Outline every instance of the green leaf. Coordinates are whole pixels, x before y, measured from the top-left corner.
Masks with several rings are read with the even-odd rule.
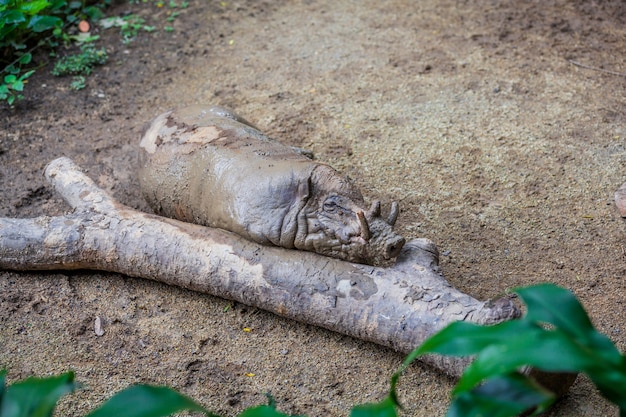
[[[249,408],[243,411],[238,417],[291,417],[283,413],[278,412],[276,409],[276,404],[274,399],[270,393],[265,394],[268,399],[268,405],[263,405],[252,408]],[[290,416],[293,417],[299,417],[297,416]]]
[[[590,332],[594,331],[593,325],[585,311],[573,294],[567,290],[551,284],[542,284],[538,285],[514,290],[520,297],[528,307],[527,320],[550,323],[558,327],[569,334],[583,338]]]
[[[25,80],[31,76],[35,71],[36,70],[30,70],[22,74],[18,79],[18,81],[24,82],[24,80]]]
[[[481,416],[500,417],[514,417],[527,410],[537,408],[537,411],[544,411],[555,400],[555,396],[538,385],[533,381],[517,373],[510,374],[488,380],[482,385],[469,392],[465,392],[454,398],[445,417],[477,417]]]
[[[87,15],[89,19],[93,21],[97,21],[103,17],[104,15],[102,11],[99,7],[95,6],[87,6],[81,11]]]
[[[498,343],[504,343],[512,337],[516,337],[523,332],[529,331],[529,324],[520,320],[507,321],[491,326],[483,326],[472,323],[464,322],[456,322],[452,323],[442,330],[425,341],[416,352],[419,355],[426,353],[437,353],[445,355],[458,356],[466,356],[475,355],[483,349],[491,345]]]
[[[397,411],[396,409],[397,405],[392,396],[388,396],[383,400],[381,402],[358,405],[352,408],[350,415],[350,417],[397,417]]]
[[[17,80],[17,76],[14,74],[9,74],[4,77],[4,83],[8,84],[12,84]]]
[[[144,385],[137,385],[128,388],[116,394],[101,406],[86,416],[89,417],[116,417],[120,416],[129,417],[164,417],[185,410],[202,412],[209,416],[214,416],[192,400],[185,396],[167,387],[159,387]]]
[[[32,377],[20,382],[15,383],[7,388],[3,397],[0,412],[1,417],[50,417],[58,400],[65,394],[73,391],[76,387],[74,380],[74,372],[69,372],[58,376],[46,378],[38,378]],[[11,96],[7,101],[12,104],[15,96]]]
[[[588,372],[588,375],[605,398],[618,405],[622,410],[626,411],[626,373],[622,370],[613,370],[609,369],[601,372]]]
[[[515,290],[528,306],[528,312],[524,320],[547,323],[556,327],[570,337],[576,342],[589,348],[600,359],[616,366],[623,365],[622,371],[626,372],[626,364],[623,356],[608,337],[598,332],[593,326],[586,312],[583,307],[573,294],[569,291],[551,284],[543,284]]]
[[[32,54],[30,53],[25,53],[20,57],[18,62],[23,65],[29,64],[31,62],[32,58]]]
[[[468,391],[483,380],[514,371],[524,366],[530,366],[550,372],[577,372],[595,365],[595,359],[592,352],[576,344],[564,333],[557,330],[547,331],[537,327],[534,331],[528,331],[508,340],[506,344],[493,345],[486,348],[480,353],[472,364],[467,368],[454,389],[453,393],[457,394],[464,391]]]
[[[14,82],[12,86],[13,90],[22,92],[24,88],[24,83],[21,81],[18,80]]]
[[[247,409],[237,416],[240,417],[289,417],[288,415],[277,411],[273,406],[269,405],[262,405],[256,407]]]
[[[20,72],[20,68],[12,64],[5,67],[4,72],[7,73],[13,74],[17,74]]]
[[[28,27],[35,32],[42,32],[53,29],[61,27],[63,25],[63,21],[59,17],[50,16],[36,15],[31,18],[29,22]]]
[[[2,405],[3,399],[6,389],[5,383],[6,375],[7,371],[4,369],[0,371],[0,410],[2,409]]]
[[[24,13],[28,15],[35,15],[42,10],[49,6],[48,0],[31,0],[29,1],[25,1],[19,2],[19,10]]]
[[[21,11],[15,10],[7,10],[7,11],[0,13],[0,18],[2,22],[6,25],[10,25],[18,23],[26,22],[26,17]]]
[[[49,5],[50,6],[50,10],[54,11],[58,10],[67,5],[67,2],[64,0],[52,0]]]

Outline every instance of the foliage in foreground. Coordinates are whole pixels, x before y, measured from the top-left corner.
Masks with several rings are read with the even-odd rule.
[[[604,397],[619,407],[621,417],[626,417],[626,356],[622,355],[609,338],[595,329],[583,307],[571,292],[550,283],[515,290],[527,307],[527,314],[521,319],[503,322],[493,326],[481,326],[465,322],[454,322],[427,340],[406,358],[400,370],[392,376],[390,393],[382,403],[357,407],[360,411],[378,407],[386,410],[378,416],[396,416],[395,408],[399,406],[395,389],[400,374],[419,356],[428,353],[455,356],[476,356],[475,360],[466,369],[452,392],[452,401],[446,417],[467,417],[472,416],[511,417],[532,409],[536,415],[548,408],[556,399],[553,393],[546,391],[533,380],[517,371],[527,366],[547,372],[584,373],[591,379]]]
[[[66,28],[77,23],[83,19],[98,20],[102,15],[102,10],[110,0],[103,0],[95,4],[90,4],[86,1],[68,0],[0,0],[0,100],[4,100],[10,105],[23,98],[22,94],[26,81],[35,71],[37,67],[33,65],[33,52],[36,48],[45,47],[52,51],[61,43],[67,43],[72,39],[66,32]]]
[[[554,395],[517,371],[526,366],[552,372],[582,372],[587,374],[605,398],[619,406],[621,417],[626,416],[626,359],[606,336],[595,330],[582,306],[569,291],[549,284],[519,289],[516,291],[528,307],[528,313],[521,319],[486,327],[462,322],[453,323],[430,338],[406,358],[399,371],[392,376],[389,394],[381,402],[356,406],[352,409],[351,417],[396,417],[400,404],[397,397],[396,386],[403,371],[420,355],[428,353],[457,356],[477,355],[475,361],[468,367],[452,392],[452,401],[446,417],[510,417],[533,408],[536,414],[544,410],[555,400]],[[159,417],[186,410],[200,412],[210,417],[218,417],[190,399],[166,387],[136,385],[116,394],[86,417]],[[30,378],[5,388],[5,372],[0,372],[0,417],[50,417],[60,397],[76,388],[73,372],[50,378]],[[270,397],[269,404],[247,409],[238,417],[289,417],[276,410],[274,400]]]
[[[58,60],[52,72],[54,76],[74,75],[71,88],[77,90],[85,87],[85,77],[91,73],[93,66],[104,64],[108,58],[104,48],[96,49],[94,42],[100,38],[86,33],[77,33],[79,23],[87,24],[87,31],[91,26],[86,22],[99,23],[102,28],[119,27],[122,40],[126,45],[135,38],[139,31],[152,32],[157,28],[146,24],[144,19],[134,14],[103,19],[103,10],[111,4],[111,0],[0,0],[0,100],[10,105],[24,98],[23,92],[30,76],[46,64],[34,62],[44,54],[34,54],[37,49],[45,51],[54,57],[60,45],[72,45],[80,47],[80,52]],[[178,2],[171,0],[166,4],[159,0],[131,0],[130,3],[146,3],[158,9],[167,6],[165,33],[175,30],[170,25],[184,8],[190,4],[186,1]]]

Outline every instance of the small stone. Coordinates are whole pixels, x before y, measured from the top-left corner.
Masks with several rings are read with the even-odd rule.
[[[102,320],[101,320],[100,316],[96,316],[95,321],[94,330],[97,337],[103,336],[105,332],[104,331],[102,324]]]

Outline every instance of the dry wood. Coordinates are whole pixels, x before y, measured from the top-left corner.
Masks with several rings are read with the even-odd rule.
[[[15,270],[97,269],[150,279],[233,300],[270,311],[279,315],[387,346],[401,352],[409,352],[451,321],[464,320],[484,324],[495,323],[520,316],[519,311],[509,299],[481,302],[453,288],[439,271],[437,249],[428,239],[416,239],[407,243],[393,266],[385,268],[351,263],[307,252],[259,245],[227,232],[147,214],[119,204],[98,187],[68,158],[58,158],[46,167],[45,176],[74,210],[65,216],[27,219],[0,218],[0,268]],[[459,376],[470,360],[430,355],[422,360],[451,375]],[[554,388],[569,388],[571,378],[555,375],[543,375],[554,379],[548,385]]]

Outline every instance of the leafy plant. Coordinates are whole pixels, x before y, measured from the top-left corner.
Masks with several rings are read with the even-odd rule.
[[[23,381],[15,383],[5,389],[5,381],[6,371],[1,371],[0,376],[0,417],[44,417],[51,416],[58,401],[62,396],[75,390],[78,385],[74,380],[74,373],[70,372],[57,376],[46,378],[29,378]],[[210,417],[217,417],[187,397],[180,394],[170,388],[145,385],[136,385],[128,388],[116,394],[101,406],[87,415],[87,417],[114,417],[122,415],[128,417],[163,417],[185,410],[201,412]]]
[[[86,84],[85,85],[86,82],[85,77],[81,75],[77,76],[74,76],[71,83],[70,84],[70,88],[77,91],[85,88]]]
[[[27,80],[34,72],[34,70],[27,71],[20,74],[20,70],[18,67],[15,71],[11,70],[4,76],[2,85],[0,83],[0,100],[6,100],[9,105],[12,105],[16,99],[19,100],[23,99],[23,95],[21,93]]]
[[[90,75],[94,66],[104,64],[108,58],[107,54],[104,48],[100,49],[96,49],[92,43],[89,43],[81,45],[81,52],[77,54],[69,55],[57,61],[51,73],[56,76],[73,75]]]
[[[550,283],[515,290],[529,309],[523,318],[490,326],[481,326],[465,322],[454,322],[430,338],[408,356],[399,371],[392,376],[390,393],[382,402],[355,407],[352,416],[396,416],[396,408],[400,407],[395,388],[401,373],[419,356],[428,353],[456,356],[477,356],[465,371],[452,392],[452,402],[446,417],[460,417],[483,416],[502,417],[515,416],[524,411],[534,409],[534,415],[543,411],[555,401],[555,396],[541,387],[532,379],[517,371],[527,366],[550,372],[586,373],[597,387],[602,395],[619,407],[621,417],[626,417],[626,356],[622,355],[608,337],[598,332],[593,326],[584,309],[571,292]],[[374,411],[378,414],[362,414]]]
[[[153,32],[157,28],[154,26],[146,25],[145,20],[139,16],[132,14],[122,17],[112,17],[100,20],[100,25],[104,28],[119,27],[124,43],[127,44],[134,40],[140,30],[147,32]]]
[[[85,0],[81,1],[73,0],[0,0],[0,81],[0,100],[4,100],[10,105],[23,98],[22,92],[26,81],[34,72],[37,68],[37,64],[32,63],[33,51],[38,48],[47,48],[53,53],[55,48],[62,42],[66,43],[72,41],[81,40],[77,36],[67,34],[66,29],[71,25],[83,19],[98,20],[102,15],[102,10],[111,0],[100,0],[95,4],[87,4]]]
[[[79,90],[85,87],[84,77],[90,74],[94,65],[102,65],[106,60],[106,54],[103,49],[97,49],[92,44],[99,38],[88,33],[76,32],[75,27],[82,21],[100,22],[103,28],[119,27],[124,44],[130,43],[140,31],[151,32],[156,30],[156,26],[148,25],[142,17],[132,14],[122,17],[114,17],[103,19],[103,10],[110,4],[112,0],[0,0],[0,100],[12,105],[23,98],[23,91],[27,80],[34,72],[46,63],[32,63],[33,53],[38,48],[45,48],[50,56],[56,56],[56,48],[63,44],[92,45],[84,49],[81,45],[81,53],[60,59],[53,71],[54,75],[67,74],[82,76],[84,78],[74,78],[70,86],[73,90]],[[171,24],[179,15],[181,10],[188,7],[188,1],[177,2],[173,0],[169,0],[168,9],[179,9],[167,11],[165,21]],[[160,0],[140,0],[162,8],[166,4]],[[167,24],[162,27],[165,32],[174,32],[173,26]],[[128,0],[133,4],[140,1]]]
[[[50,12],[63,6],[60,2],[51,3],[47,0],[34,0],[30,1],[16,0],[0,1],[0,48],[4,49],[10,47],[18,50],[22,50],[26,48],[26,43],[33,33],[41,33],[63,27],[63,19],[45,12],[48,8]]]

